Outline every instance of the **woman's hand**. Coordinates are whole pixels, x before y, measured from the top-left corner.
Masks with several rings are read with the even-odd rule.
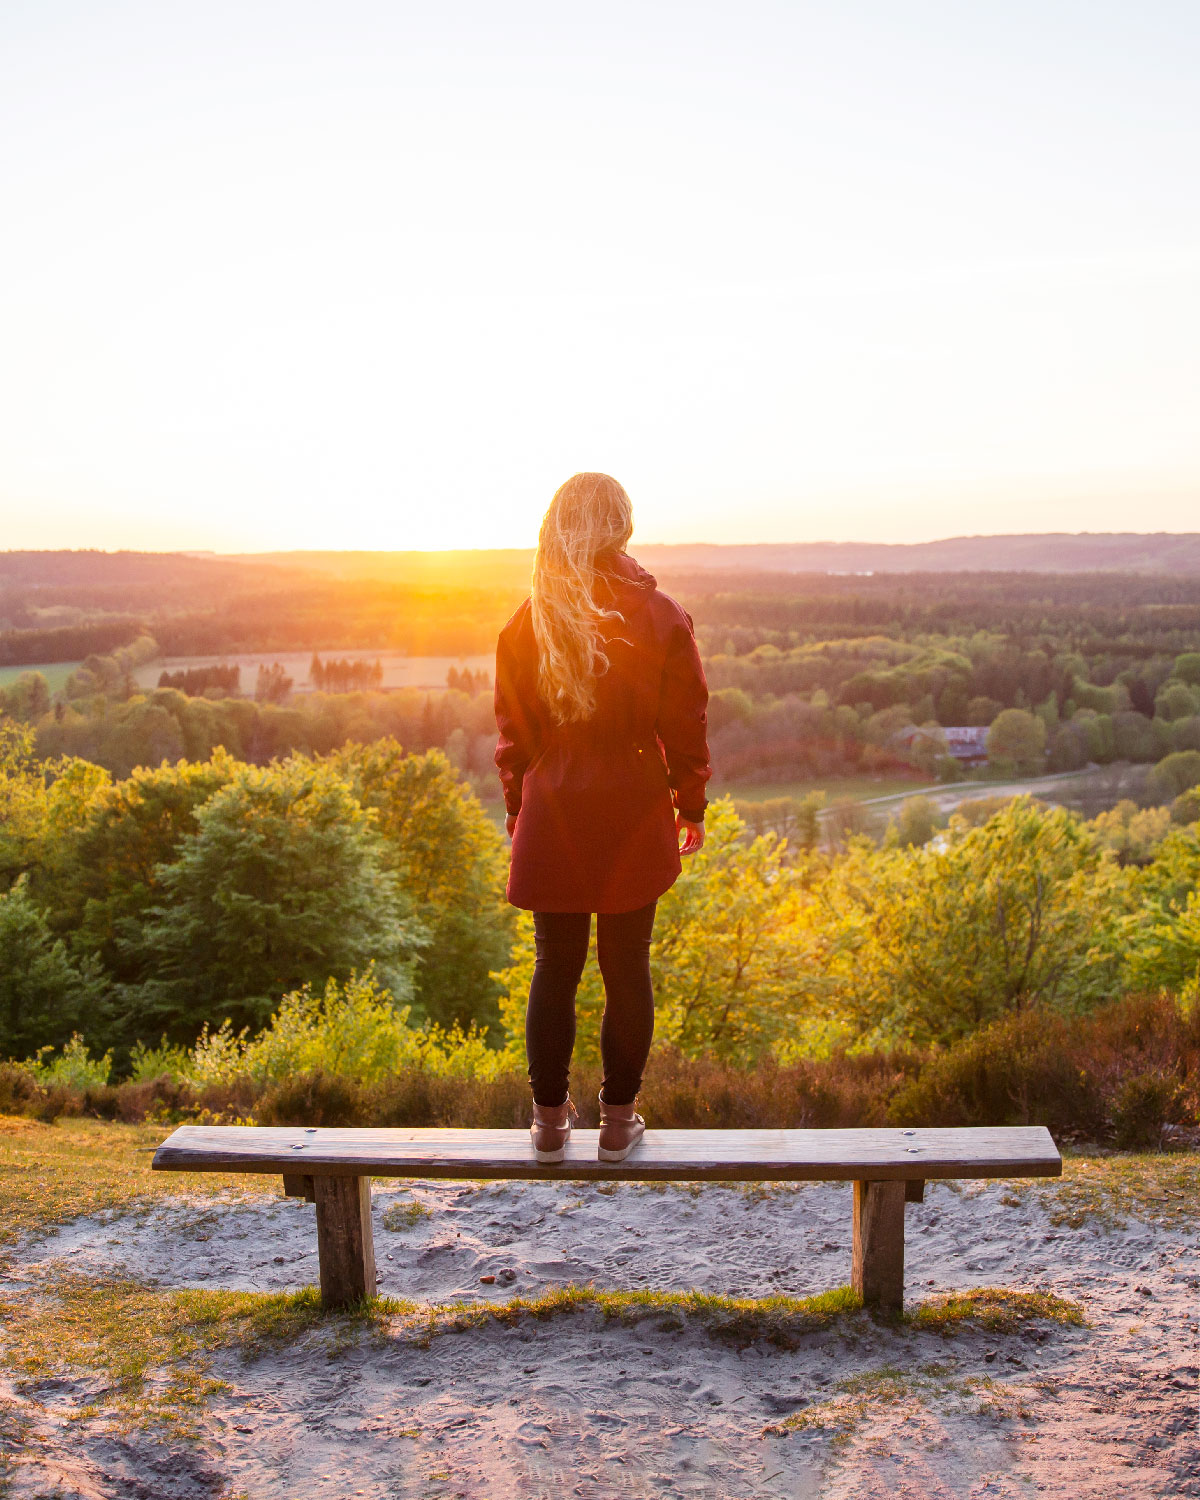
[[[705,830],[703,824],[688,821],[682,815],[678,813],[676,821],[677,831],[686,834],[679,851],[682,857],[696,852],[703,846],[705,838]]]
[[[517,815],[513,814],[507,814],[505,822],[506,831],[510,841],[513,836],[517,820]]]

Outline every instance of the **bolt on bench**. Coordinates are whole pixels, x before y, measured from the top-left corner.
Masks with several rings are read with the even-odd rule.
[[[853,1181],[852,1284],[866,1304],[897,1311],[903,1306],[905,1202],[922,1201],[926,1179],[1061,1176],[1061,1156],[1045,1127],[893,1128],[763,1130],[648,1130],[631,1157],[617,1164],[596,1161],[597,1131],[574,1131],[563,1164],[537,1163],[525,1130],[381,1129],[220,1126],[182,1126],[155,1151],[153,1169],[283,1175],[285,1194],[315,1202],[322,1302],[328,1308],[344,1307],[374,1293],[376,1284],[370,1205],[371,1177],[587,1181]]]

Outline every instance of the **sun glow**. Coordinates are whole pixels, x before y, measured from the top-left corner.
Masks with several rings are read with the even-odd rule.
[[[14,144],[0,160],[10,231],[0,245],[0,397],[7,420],[0,479],[5,546],[423,548],[529,546],[553,489],[578,468],[608,469],[631,491],[641,540],[921,539],[966,531],[1113,529],[1143,528],[1192,529],[1200,453],[1194,414],[1200,379],[1200,209],[1189,182],[1196,118],[1184,60],[1200,26],[1194,7],[1079,19],[1022,3],[996,13],[935,3],[926,26],[879,8],[752,5],[732,31],[725,7],[610,8],[601,25],[558,6],[359,7],[350,15],[216,4],[199,13],[76,10],[67,26],[30,9],[0,24],[0,136]]]

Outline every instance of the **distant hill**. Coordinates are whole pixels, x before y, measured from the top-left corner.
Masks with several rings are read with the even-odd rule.
[[[1032,571],[1049,573],[1114,572],[1200,574],[1200,533],[1181,534],[1097,533],[1048,533],[1036,534],[958,537],[917,544],[830,543],[762,544],[707,546],[642,547],[637,555],[660,558],[675,568],[838,573],[887,572]]]
[[[213,605],[252,592],[286,590],[305,580],[312,585],[362,579],[419,590],[524,589],[529,585],[533,548],[442,551],[288,551],[248,554],[102,552],[97,550],[0,552],[0,624],[14,606],[64,602],[119,611],[172,609],[203,592]],[[824,575],[1019,572],[1055,574],[1112,573],[1200,577],[1200,533],[1053,533],[953,538],[913,545],[848,542],[653,545],[633,543],[633,554],[668,584],[718,575],[747,579],[790,574]]]
[[[645,566],[671,574],[719,571],[742,574],[772,572],[811,573],[1027,571],[1051,573],[1116,572],[1200,575],[1200,533],[1052,533],[962,537],[917,544],[881,544],[854,542],[640,545],[630,548]],[[527,582],[533,555],[532,549],[480,549],[449,552],[285,552],[245,555],[235,560],[317,571],[340,578],[367,577],[383,581],[436,584],[451,580],[461,585]]]

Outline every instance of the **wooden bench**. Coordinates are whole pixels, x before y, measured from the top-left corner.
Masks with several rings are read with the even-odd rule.
[[[282,1174],[285,1193],[315,1202],[322,1302],[328,1308],[345,1307],[376,1291],[370,1205],[371,1177],[584,1181],[853,1181],[852,1283],[866,1304],[897,1311],[903,1306],[905,1202],[922,1201],[926,1179],[1060,1176],[1062,1158],[1045,1127],[899,1128],[763,1130],[648,1130],[634,1153],[621,1164],[596,1160],[596,1130],[575,1130],[564,1163],[546,1166],[534,1160],[525,1130],[379,1129],[223,1126],[181,1126],[157,1149],[152,1164],[155,1170]]]

